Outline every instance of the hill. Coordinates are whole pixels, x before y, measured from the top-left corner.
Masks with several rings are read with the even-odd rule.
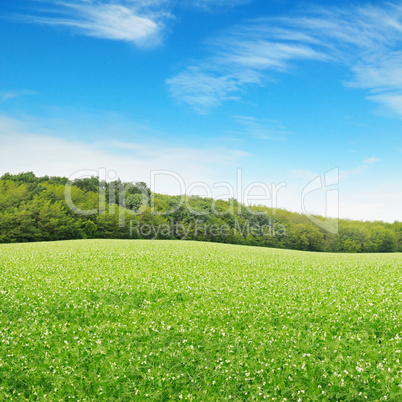
[[[304,215],[283,210],[258,206],[248,207],[232,199],[227,201],[198,197],[170,196],[152,193],[144,183],[123,183],[119,180],[109,183],[99,181],[96,177],[82,179],[69,183],[66,177],[37,177],[31,172],[16,175],[6,174],[0,178],[0,243],[44,241],[95,238],[122,239],[126,238],[161,239],[181,239],[315,251],[340,252],[389,252],[402,251],[402,223],[367,222],[340,220],[338,233],[331,233],[315,225]]]
[[[402,399],[400,356],[402,348],[401,254],[326,254],[197,242],[110,240],[80,240],[76,241],[0,245],[0,399],[86,400],[225,400],[267,399],[272,400],[398,400]]]

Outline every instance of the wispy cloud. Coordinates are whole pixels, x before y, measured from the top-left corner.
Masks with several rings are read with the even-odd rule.
[[[391,93],[385,93],[378,95],[376,95],[368,96],[367,99],[374,101],[387,108],[393,112],[395,114],[399,116],[402,116],[402,92],[393,92],[395,93],[389,92]]]
[[[259,19],[234,29],[215,39],[214,43],[207,48],[209,55],[198,63],[193,64],[175,77],[167,81],[172,95],[191,105],[198,111],[202,110],[207,111],[210,107],[218,105],[229,98],[239,97],[247,85],[254,84],[263,85],[273,78],[275,73],[288,72],[302,60],[333,62],[344,65],[354,76],[344,85],[369,90],[368,99],[388,107],[398,114],[402,116],[402,53],[399,49],[402,42],[402,5],[387,3],[378,6],[368,5],[326,9],[311,9],[306,15],[281,18]]]
[[[219,75],[209,70],[207,66],[199,67],[194,67],[189,68],[172,79],[167,80],[172,95],[193,106],[196,111],[201,114],[205,114],[210,108],[217,106],[224,100],[233,99],[237,99],[237,97],[230,94],[238,91],[245,82],[245,76],[242,80],[238,75]]]
[[[187,2],[193,6],[198,7],[205,10],[210,10],[223,7],[227,8],[229,7],[231,8],[239,6],[250,3],[254,0],[189,0],[191,1]]]
[[[314,49],[308,45],[300,43],[277,43],[270,38],[268,33],[261,25],[261,29],[245,27],[237,28],[235,32],[230,32],[215,40],[213,45],[209,46],[210,57],[196,65],[192,65],[176,76],[166,81],[173,96],[189,104],[199,113],[207,113],[211,108],[219,105],[224,101],[230,99],[239,99],[239,95],[245,86],[253,84],[263,85],[267,78],[266,73],[270,71],[283,72],[290,69],[292,60],[327,60],[327,55]]]
[[[74,33],[104,39],[125,41],[134,43],[141,46],[147,46],[154,45],[160,42],[161,36],[167,20],[174,18],[171,11],[180,6],[187,6],[195,8],[201,11],[210,11],[220,8],[231,8],[252,2],[254,0],[190,0],[184,4],[179,0],[54,0],[30,0],[43,6],[36,7],[33,13],[18,16],[21,21],[69,29]]]
[[[14,91],[0,91],[0,103],[3,103],[9,100],[11,100],[19,97],[36,94],[36,92],[35,91],[27,90],[16,90]]]
[[[364,164],[371,164],[376,163],[381,161],[381,159],[376,157],[366,157],[363,161]]]
[[[150,0],[146,1],[134,0],[101,1],[91,0],[67,0],[50,2],[49,8],[36,10],[35,14],[20,16],[20,19],[27,22],[68,28],[72,31],[83,35],[105,39],[126,41],[141,45],[152,45],[159,41],[161,31],[164,25],[164,20],[168,17],[167,13],[161,11],[162,0]]]
[[[188,186],[196,182],[214,183],[230,176],[233,171],[248,154],[240,150],[221,147],[204,146],[199,148],[190,146],[170,144],[154,141],[150,144],[149,139],[135,134],[135,129],[130,129],[132,140],[123,142],[116,140],[115,131],[107,128],[107,124],[100,124],[106,132],[102,132],[102,128],[96,126],[92,128],[105,139],[91,144],[78,140],[71,140],[59,137],[65,128],[70,131],[68,122],[46,120],[42,121],[22,120],[12,118],[4,115],[0,115],[0,176],[8,171],[14,173],[26,171],[33,171],[39,175],[56,175],[69,176],[80,170],[105,168],[109,170],[114,170],[122,180],[150,182],[151,172],[157,170],[171,171],[182,178]],[[158,192],[179,193],[176,179],[172,184],[168,175],[159,179]],[[82,137],[85,137],[85,126],[82,130]]]
[[[366,173],[372,166],[369,166],[381,161],[381,159],[376,157],[365,157],[359,165],[353,168],[346,170],[340,170],[339,173],[340,173],[339,178],[342,181],[347,179],[352,176],[359,175]],[[320,176],[321,175],[316,172],[304,169],[298,169],[291,171],[291,177],[304,180],[306,181],[310,181]]]
[[[278,121],[274,120],[262,119],[258,119],[254,117],[246,116],[235,116],[234,118],[236,122],[240,124],[243,128],[242,134],[253,137],[257,139],[266,140],[283,140],[292,134],[289,130]]]
[[[366,172],[369,167],[367,164],[362,164],[362,165],[346,170],[344,170],[340,171],[340,179],[341,181],[346,180],[346,179],[352,177],[350,176],[360,175]]]
[[[376,157],[365,157],[359,166],[356,167],[348,170],[345,170],[341,171],[340,175],[340,179],[343,180],[355,175],[359,175],[364,173],[370,169],[371,169],[371,165],[372,165],[381,161],[381,159]]]

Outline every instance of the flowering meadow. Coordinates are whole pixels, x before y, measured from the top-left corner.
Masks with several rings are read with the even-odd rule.
[[[401,401],[402,395],[402,254],[324,254],[198,242],[127,240],[79,240],[51,243],[0,244],[0,400],[100,401],[165,400],[249,400],[300,401],[323,400],[339,401],[378,400]]]

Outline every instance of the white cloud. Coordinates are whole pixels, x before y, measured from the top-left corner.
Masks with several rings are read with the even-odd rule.
[[[76,33],[97,38],[132,42],[138,45],[154,45],[159,42],[166,20],[173,18],[170,11],[179,6],[188,6],[207,11],[218,8],[229,8],[249,3],[254,0],[190,0],[184,3],[178,0],[54,0],[36,0],[49,5],[45,8],[37,8],[33,14],[20,16],[20,20],[28,22],[63,28],[67,28]]]
[[[351,6],[342,8],[312,9],[304,16],[298,16],[283,18],[263,18],[238,27],[216,39],[209,47],[209,56],[200,62],[189,67],[183,72],[167,82],[173,95],[199,110],[203,106],[205,111],[229,98],[239,96],[246,86],[252,84],[264,85],[277,72],[287,72],[299,61],[306,60],[339,63],[348,68],[354,77],[344,85],[369,90],[369,99],[385,106],[402,116],[402,53],[400,49],[402,42],[402,5],[385,3],[380,5]],[[207,98],[205,86],[206,81],[210,86]]]
[[[209,10],[214,9],[220,7],[230,8],[250,3],[254,0],[190,0],[187,2],[193,6],[198,7],[205,10]]]
[[[219,105],[223,100],[232,99],[237,99],[229,94],[238,91],[241,84],[239,78],[234,75],[220,76],[216,76],[197,67],[190,67],[188,70],[167,81],[172,95],[193,106],[196,111],[201,114],[205,113],[211,108]]]
[[[218,50],[218,55],[217,60],[224,64],[228,64],[243,68],[249,68],[253,70],[270,70],[285,71],[289,69],[289,62],[293,60],[299,60],[304,59],[317,60],[326,58],[323,53],[317,52],[308,46],[297,44],[276,43],[265,39],[256,37],[251,40],[236,36],[234,40],[232,47],[228,42],[222,45],[223,49]]]
[[[42,127],[49,126],[42,130],[41,123],[35,127],[32,121],[26,122],[0,115],[0,176],[6,172],[17,173],[27,171],[33,171],[38,175],[56,175],[69,177],[76,172],[81,170],[105,168],[109,170],[114,170],[122,180],[131,181],[143,181],[150,183],[151,172],[155,170],[167,170],[172,171],[181,176],[187,185],[200,181],[210,183],[223,180],[226,175],[230,175],[242,159],[249,155],[236,149],[216,148],[196,148],[180,146],[150,145],[150,141],[142,142],[117,142],[114,135],[110,135],[111,140],[101,141],[92,145],[79,141],[73,141],[58,137],[58,133],[62,130],[61,124],[58,120],[53,128],[49,128],[53,122],[49,121]],[[162,192],[180,194],[179,188],[170,188],[167,182],[161,180],[158,189]],[[47,135],[39,134],[43,130]]]
[[[11,100],[19,97],[36,94],[36,92],[28,90],[17,90],[13,91],[0,91],[0,103],[3,103],[9,100]]]
[[[153,11],[152,6],[160,5],[161,1],[145,1],[147,2],[123,0],[112,2],[89,0],[76,1],[71,0],[69,1],[57,1],[51,4],[53,7],[52,12],[39,10],[37,14],[21,17],[21,19],[29,22],[53,26],[66,27],[80,34],[105,39],[118,40],[132,42],[138,45],[145,45],[154,44],[158,41],[160,32],[163,27],[163,20],[167,17],[166,13]]]
[[[366,172],[366,170],[370,167],[366,164],[346,170],[344,170],[340,171],[340,180],[345,180],[351,176],[360,175]]]
[[[400,206],[402,202],[402,181],[392,181],[388,180],[381,183],[373,183],[370,188],[361,188],[350,191],[345,190],[340,192],[341,200],[340,211],[342,217],[353,219],[370,220],[383,220],[388,222],[392,222],[396,220],[402,221],[402,212]]]
[[[363,174],[373,167],[369,165],[372,165],[381,161],[381,159],[376,157],[365,157],[360,165],[354,168],[352,168],[348,170],[344,170],[340,171],[340,178],[341,180],[345,180],[350,177],[352,176],[359,175]]]
[[[376,102],[390,110],[394,113],[399,116],[402,116],[402,92],[400,93],[386,93],[379,95],[368,96],[367,99],[372,100]]]
[[[236,190],[244,191],[249,184],[260,174],[260,180],[270,186],[273,178],[264,164],[258,166],[258,171],[252,172],[248,171],[249,162],[247,153],[236,149],[210,147],[198,148],[150,143],[149,137],[140,139],[136,132],[141,126],[126,126],[126,131],[131,133],[132,140],[119,141],[115,134],[116,130],[110,129],[109,136],[95,125],[92,130],[98,133],[99,139],[96,143],[90,144],[77,140],[68,140],[59,136],[66,137],[71,127],[60,120],[45,119],[37,121],[31,119],[23,121],[0,115],[0,176],[6,172],[17,173],[31,170],[38,175],[56,175],[69,177],[78,171],[104,169],[115,172],[124,181],[144,181],[150,184],[150,171],[161,170],[169,170],[178,174],[184,181],[187,188],[195,182],[203,182],[212,187],[215,183],[226,181]],[[402,183],[389,181],[385,183],[371,182],[368,187],[359,180],[350,182],[341,178],[339,195],[341,201],[340,216],[356,219],[383,219],[389,221],[402,218],[400,206],[402,202]],[[305,170],[293,171],[287,186],[279,191],[276,206],[301,212],[301,196],[304,187],[313,179],[323,175]],[[164,175],[158,176],[155,191],[177,195],[184,193],[176,178]],[[307,209],[325,215],[326,195],[326,187],[309,195]],[[244,165],[242,184],[236,183],[237,167]],[[213,192],[213,196],[222,196],[222,187],[217,187]],[[206,195],[202,188],[195,188],[193,194]],[[99,127],[105,127],[109,131],[108,124],[101,120]],[[284,180],[284,176],[275,178],[278,184]],[[81,132],[84,138],[87,131],[87,127]],[[128,123],[122,121],[119,127],[123,130],[123,125]],[[369,169],[367,165],[360,173]],[[254,178],[248,182],[247,176]]]
[[[365,157],[361,163],[361,164],[355,167],[349,169],[345,169],[339,170],[339,182],[346,182],[350,177],[362,175],[370,170],[373,166],[369,166],[381,161],[381,159],[375,157]],[[316,172],[311,171],[306,169],[297,169],[290,172],[290,176],[293,178],[300,179],[308,182],[313,180],[321,176],[321,175]]]
[[[230,99],[239,99],[238,93],[247,85],[255,84],[262,85],[266,80],[265,72],[269,71],[283,72],[290,69],[292,60],[325,60],[329,58],[324,54],[313,49],[308,45],[302,44],[277,43],[271,40],[265,31],[256,29],[251,30],[246,27],[240,27],[233,33],[227,34],[215,41],[210,48],[211,56],[206,60],[197,65],[193,65],[173,78],[166,81],[173,96],[189,104],[199,113],[206,113],[213,107],[220,105],[224,101]]]
[[[254,117],[246,116],[235,116],[234,118],[240,125],[244,127],[242,133],[255,138],[263,140],[283,140],[292,134],[288,129],[279,122],[274,120],[258,119]]]
[[[349,205],[343,204],[340,205],[340,210],[344,218],[351,219],[357,219],[367,221],[378,219],[387,221],[392,222],[396,219],[394,214],[393,216],[389,213],[385,204],[377,203],[379,204],[371,203],[364,203]],[[376,217],[381,217],[382,218],[373,218]]]
[[[402,88],[402,52],[390,52],[390,54],[381,54],[381,56],[377,61],[377,58],[371,57],[352,68],[356,78],[352,85],[362,88],[377,91],[383,91],[392,90],[396,88]]]
[[[402,211],[400,207],[402,200],[402,183],[396,175],[380,181],[368,174],[363,175],[370,172],[369,166],[365,165],[346,171],[340,171],[339,184],[334,186],[325,187],[324,174],[302,169],[292,171],[286,188],[280,191],[279,206],[294,211],[300,211],[301,195],[305,187],[321,176],[323,186],[307,194],[305,201],[305,208],[309,211],[325,216],[328,212],[326,208],[328,201],[329,191],[337,190],[339,195],[339,217],[346,219],[371,220],[383,220],[389,222],[402,221]],[[335,213],[329,216],[336,217]]]
[[[376,157],[366,157],[363,161],[363,163],[367,164],[371,164],[376,163],[382,160]]]

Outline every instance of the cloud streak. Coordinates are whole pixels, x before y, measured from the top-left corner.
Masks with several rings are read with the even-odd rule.
[[[371,164],[376,163],[381,161],[381,159],[376,157],[366,157],[363,161],[364,164]]]
[[[167,81],[171,94],[175,97],[189,104],[199,112],[205,112],[229,99],[238,99],[249,85],[264,85],[277,77],[278,73],[288,73],[302,61],[330,62],[340,64],[347,68],[354,77],[344,84],[349,87],[368,90],[367,98],[387,107],[402,117],[402,51],[399,50],[402,42],[402,5],[385,3],[380,6],[369,5],[357,7],[322,9],[312,9],[307,15],[282,18],[260,18],[223,34],[207,47],[208,57],[193,64],[176,76]]]
[[[279,122],[274,120],[262,119],[256,119],[255,117],[247,116],[233,116],[236,122],[243,127],[242,135],[246,134],[247,136],[262,140],[271,140],[278,141],[285,140],[288,136],[292,134],[288,129]]]
[[[194,6],[200,8],[204,10],[210,10],[223,7],[227,8],[231,8],[251,3],[254,0],[193,0],[189,2],[189,3]]]
[[[27,90],[17,90],[13,91],[0,91],[0,103],[3,103],[8,101],[14,99],[24,96],[31,95],[35,95],[36,93],[35,91]]]
[[[199,113],[206,113],[212,108],[218,106],[225,100],[238,100],[245,87],[249,85],[263,85],[267,79],[266,72],[284,72],[290,70],[292,61],[301,60],[327,60],[327,55],[316,50],[308,45],[297,43],[281,43],[273,41],[262,28],[250,30],[248,26],[236,29],[234,34],[230,32],[219,38],[215,42],[209,49],[211,56],[197,65],[192,65],[176,76],[166,81],[172,95],[190,105]]]
[[[19,16],[22,21],[70,29],[71,31],[82,35],[104,39],[125,41],[134,43],[141,46],[157,44],[168,14],[156,9],[163,3],[157,0],[144,2],[124,0],[117,1],[71,0],[69,1],[57,1],[53,2],[50,10],[39,9],[36,15]]]
[[[104,39],[124,41],[134,43],[139,46],[151,46],[159,43],[167,20],[173,18],[171,11],[181,6],[188,6],[203,11],[210,11],[220,8],[231,8],[252,2],[254,0],[190,0],[184,4],[178,0],[54,0],[32,0],[48,6],[44,8],[37,8],[33,14],[18,16],[21,21],[56,27],[65,28],[82,35]]]

